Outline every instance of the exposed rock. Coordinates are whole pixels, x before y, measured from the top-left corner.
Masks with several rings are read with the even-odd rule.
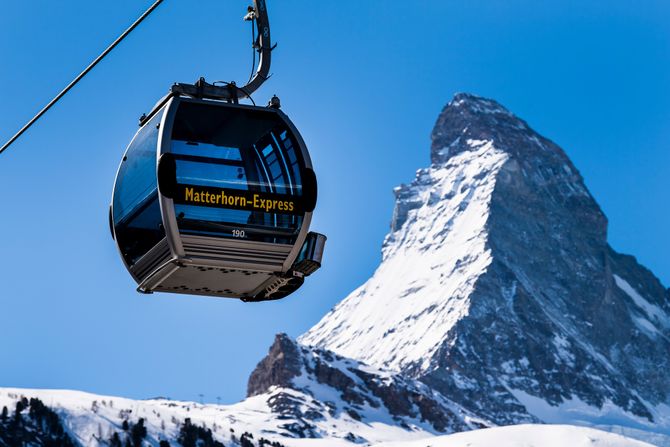
[[[283,427],[298,437],[316,437],[313,422],[322,419],[325,413],[332,417],[348,416],[355,421],[372,422],[376,416],[371,416],[370,409],[377,413],[386,414],[408,429],[422,425],[435,432],[460,430],[490,425],[476,417],[421,383],[387,371],[380,371],[334,354],[326,350],[302,347],[285,335],[279,334],[269,354],[259,365],[250,378],[249,389],[255,395],[274,390],[278,391],[268,403],[279,417],[293,420],[292,425]],[[311,396],[313,400],[302,398],[304,394]],[[292,390],[283,392],[283,387]]]
[[[300,374],[301,365],[299,352],[293,341],[284,333],[276,335],[275,340],[269,351],[268,355],[260,362],[251,374],[248,381],[247,394],[249,397],[264,393],[272,386],[287,387],[291,385],[292,379]]]

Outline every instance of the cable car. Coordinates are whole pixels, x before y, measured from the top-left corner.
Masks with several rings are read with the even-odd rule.
[[[290,119],[279,109],[277,101],[266,107],[209,99],[200,95],[190,96],[173,87],[172,93],[159,103],[150,114],[141,118],[141,126],[126,150],[116,176],[109,218],[111,231],[125,265],[137,283],[140,293],[163,292],[237,298],[247,301],[259,301],[283,298],[300,287],[306,278],[320,267],[326,236],[308,231],[317,198],[317,182],[305,143]]]

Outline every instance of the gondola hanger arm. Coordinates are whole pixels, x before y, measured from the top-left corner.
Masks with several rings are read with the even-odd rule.
[[[248,8],[247,13],[244,17],[244,21],[255,21],[259,35],[253,44],[255,49],[259,54],[259,65],[252,78],[244,86],[240,87],[234,82],[230,82],[223,87],[208,83],[202,77],[194,84],[178,83],[174,84],[166,100],[171,96],[178,94],[201,98],[207,98],[237,102],[241,99],[248,98],[270,77],[271,54],[276,45],[272,46],[271,39],[269,19],[265,0],[254,0],[253,5]]]
[[[163,100],[167,101],[172,96],[180,94],[190,96],[213,98],[235,102],[246,97],[250,98],[252,93],[256,91],[269,77],[271,58],[271,53],[274,48],[271,43],[269,22],[265,0],[253,0],[253,7],[249,7],[245,20],[254,20],[258,29],[258,37],[254,44],[255,50],[259,52],[259,63],[258,68],[251,80],[242,87],[238,87],[233,81],[223,88],[207,83],[202,77],[195,85],[178,83],[174,84],[170,92]],[[163,2],[163,0],[156,0],[147,10],[53,99],[45,106],[13,136],[0,148],[0,155],[23,134],[82,79]]]

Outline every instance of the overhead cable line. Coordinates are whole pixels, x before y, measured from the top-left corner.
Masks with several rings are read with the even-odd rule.
[[[15,141],[39,119],[56,103],[84,77],[103,59],[126,37],[164,1],[162,0],[157,0],[128,28],[92,62],[66,87],[43,108],[6,143],[0,149],[0,155]]]

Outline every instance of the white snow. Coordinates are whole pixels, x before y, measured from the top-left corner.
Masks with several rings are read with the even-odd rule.
[[[471,431],[416,441],[404,442],[395,442],[378,444],[374,447],[515,447],[649,447],[653,445],[614,434],[588,428],[565,425],[538,425],[524,424]]]
[[[272,412],[268,403],[277,398],[280,393],[305,402],[301,405],[303,413],[309,409],[318,409],[324,418],[310,422],[316,426],[315,435],[328,441],[324,445],[356,445],[343,441],[349,432],[372,443],[394,440],[409,440],[433,436],[435,432],[416,426],[403,428],[382,410],[365,407],[367,422],[359,422],[342,412],[331,415],[327,410],[324,393],[330,393],[331,402],[336,410],[341,407],[340,398],[329,389],[318,388],[317,384],[312,390],[317,397],[290,389],[274,388],[262,395],[252,397],[236,404],[228,405],[203,404],[162,399],[137,400],[65,390],[44,390],[0,388],[0,408],[6,405],[11,413],[21,397],[37,397],[60,415],[69,434],[84,446],[103,447],[114,431],[121,432],[124,418],[133,423],[144,417],[148,433],[147,442],[156,447],[161,439],[166,439],[175,445],[180,428],[186,418],[190,418],[193,424],[211,428],[214,438],[230,447],[233,428],[238,439],[241,434],[247,431],[253,434],[256,440],[260,437],[278,441],[287,446],[293,446],[291,433],[283,427],[287,424],[301,424],[300,420]]]
[[[318,421],[318,439],[293,439],[281,425],[298,422],[294,419],[280,418],[269,410],[268,402],[282,392],[305,401],[305,408],[319,404],[312,397],[294,390],[274,389],[266,394],[253,397],[234,405],[201,404],[161,399],[137,400],[65,390],[41,390],[0,388],[0,407],[5,406],[12,412],[18,399],[36,397],[59,413],[69,434],[85,446],[102,447],[114,431],[122,432],[121,426],[124,419],[134,422],[144,417],[148,432],[146,442],[155,447],[161,439],[166,439],[175,445],[180,426],[187,417],[194,423],[212,429],[214,438],[229,446],[234,444],[231,440],[231,435],[239,436],[246,431],[253,433],[256,440],[260,437],[281,442],[288,447],[353,447],[357,444],[344,439],[349,432],[359,438],[358,445],[380,447],[587,447],[642,447],[652,445],[589,428],[563,425],[521,425],[478,430],[450,435],[437,436],[433,433],[416,427],[406,431],[391,419],[386,422],[359,422],[346,416],[333,417],[326,412],[323,419]],[[654,445],[665,446],[670,438],[657,437]],[[608,427],[608,431],[616,431],[620,427]]]
[[[570,350],[570,344],[568,340],[565,336],[556,333],[553,339],[553,343],[557,350],[559,359],[563,360],[567,364],[574,367],[574,362],[575,358],[574,354]]]
[[[662,335],[662,333],[648,320],[646,318],[634,316],[633,321],[638,329],[639,329],[643,332],[648,336],[653,339],[658,335]]]
[[[12,412],[21,396],[38,398],[62,417],[66,430],[84,446],[103,446],[100,440],[107,441],[114,431],[122,432],[121,426],[125,418],[134,423],[140,418],[144,418],[148,433],[147,440],[155,445],[166,436],[168,440],[176,439],[180,428],[186,418],[190,418],[197,425],[204,425],[212,430],[215,438],[224,442],[230,439],[229,427],[234,427],[239,437],[246,429],[260,434],[268,433],[267,439],[273,438],[272,433],[285,433],[272,418],[267,402],[269,396],[257,396],[234,405],[203,405],[192,402],[184,402],[160,399],[148,400],[137,400],[65,390],[41,390],[0,388],[0,407],[5,406]]]
[[[594,427],[650,442],[658,446],[670,447],[670,408],[664,404],[656,407],[648,405],[654,417],[654,422],[627,412],[608,400],[600,408],[592,406],[575,396],[563,401],[560,405],[555,406],[538,397],[529,394],[521,390],[508,388],[517,400],[524,406],[529,413],[546,423],[555,424],[567,424]]]
[[[658,332],[657,328],[650,322],[660,325],[663,328],[670,329],[670,316],[659,307],[651,303],[640,295],[627,281],[615,274],[614,276],[615,282],[619,288],[625,292],[632,300],[637,307],[644,312],[647,317],[646,322],[638,321],[640,327],[641,326],[648,331]]]
[[[300,343],[324,348],[377,367],[398,370],[410,363],[428,369],[432,355],[448,336],[450,328],[469,312],[469,296],[478,277],[485,272],[491,261],[490,253],[486,246],[487,235],[484,230],[497,173],[508,158],[507,154],[496,149],[490,141],[467,141],[473,150],[453,156],[446,166],[436,166],[420,172],[410,187],[412,197],[406,200],[421,205],[409,211],[407,219],[402,226],[388,236],[383,251],[383,261],[371,278],[341,302],[308,332],[299,338]]]
[[[451,101],[448,106],[461,107],[459,106],[467,105],[473,112],[483,114],[502,114],[510,116],[514,116],[507,109],[490,100],[483,98],[477,98],[476,100],[468,99],[462,99]]]

